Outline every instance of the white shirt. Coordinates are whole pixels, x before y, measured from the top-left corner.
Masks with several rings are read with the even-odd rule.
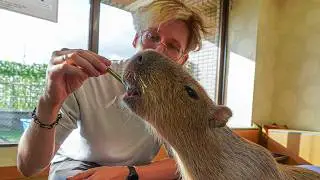
[[[140,165],[149,163],[155,156],[159,150],[161,144],[157,140],[145,127],[145,122],[136,115],[129,111],[121,102],[121,96],[125,90],[122,84],[109,74],[87,79],[83,85],[67,98],[60,111],[62,112],[62,118],[56,128],[55,144],[61,144],[60,148],[51,162],[55,162],[63,160],[68,157],[77,160],[94,162],[103,165],[115,166],[118,165]],[[111,68],[121,74],[127,62],[121,60],[118,64],[113,63]]]

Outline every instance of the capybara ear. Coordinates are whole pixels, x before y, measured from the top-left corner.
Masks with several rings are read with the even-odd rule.
[[[216,105],[213,113],[213,117],[214,118],[210,119],[209,125],[211,128],[224,127],[228,121],[231,116],[232,118],[232,111],[228,107],[221,105]]]

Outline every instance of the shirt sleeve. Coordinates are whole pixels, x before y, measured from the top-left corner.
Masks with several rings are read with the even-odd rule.
[[[79,106],[78,102],[74,93],[73,93],[68,96],[68,97],[64,102],[60,110],[60,112],[62,115],[62,117],[57,126],[56,125],[55,143],[61,145],[63,142],[72,131],[77,128],[77,120],[81,119],[80,118]]]

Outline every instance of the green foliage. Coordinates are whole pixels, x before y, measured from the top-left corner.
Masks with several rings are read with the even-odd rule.
[[[34,64],[30,65],[13,62],[3,61],[0,60],[0,110],[29,110],[33,109],[37,102],[39,96],[42,92],[43,86],[45,81],[45,77],[47,65],[45,64]]]
[[[35,64],[29,65],[17,63],[16,62],[2,61],[0,59],[0,75],[3,76],[11,77],[16,76],[20,77],[22,79],[29,79],[37,81],[42,80],[45,76],[45,74],[47,66],[46,64]]]

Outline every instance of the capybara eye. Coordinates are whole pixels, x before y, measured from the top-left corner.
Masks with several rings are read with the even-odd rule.
[[[194,99],[199,99],[199,97],[197,93],[189,86],[185,85],[185,87],[184,85],[185,89],[190,97]]]

